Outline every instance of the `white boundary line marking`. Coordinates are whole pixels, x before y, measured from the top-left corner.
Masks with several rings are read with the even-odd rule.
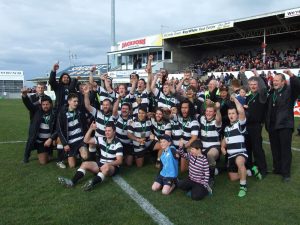
[[[20,143],[24,143],[27,141],[3,141],[5,142],[0,142],[0,144],[11,144]]]
[[[158,224],[161,225],[173,225],[173,223],[164,215],[159,211],[146,199],[142,196],[133,188],[121,177],[117,175],[118,176],[113,177],[114,182],[118,184],[122,190],[128,194],[153,220]]]

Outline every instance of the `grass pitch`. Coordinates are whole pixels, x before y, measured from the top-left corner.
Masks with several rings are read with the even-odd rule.
[[[25,143],[16,143],[12,144],[0,144],[0,161],[1,165],[0,176],[1,181],[0,186],[0,224],[97,224],[155,224],[151,218],[111,179],[107,179],[90,193],[83,192],[80,187],[87,180],[93,176],[89,173],[84,180],[72,189],[66,189],[58,184],[57,179],[59,175],[70,177],[74,174],[75,170],[71,169],[62,170],[57,168],[53,161],[43,167],[38,164],[36,153],[34,151],[29,164],[21,164]],[[151,186],[157,171],[152,164],[147,164],[141,170],[135,167],[122,169],[120,175],[146,199],[175,224],[293,224],[299,224],[300,218],[299,212],[300,206],[300,152],[293,150],[292,181],[286,184],[281,182],[281,177],[270,174],[261,182],[252,177],[248,177],[248,192],[246,197],[242,199],[237,197],[239,182],[231,182],[227,179],[227,175],[223,173],[216,177],[216,184],[211,197],[206,197],[203,201],[195,202],[186,196],[184,192],[177,190],[169,196],[163,196],[159,193],[151,192]],[[20,100],[0,100],[0,142],[26,140],[27,136],[29,115],[25,108]],[[269,171],[272,167],[269,145],[264,145],[267,156]],[[300,148],[299,136],[293,136],[293,147]],[[263,134],[266,141],[268,136]],[[187,174],[180,174],[184,178]]]

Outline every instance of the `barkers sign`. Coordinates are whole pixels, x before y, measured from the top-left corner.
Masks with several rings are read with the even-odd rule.
[[[137,39],[118,42],[118,46],[117,51],[129,49],[143,47],[149,47],[154,46],[159,47],[157,46],[162,46],[162,35],[154,35],[152,36],[151,36],[144,37]]]
[[[121,47],[122,49],[127,48],[129,48],[133,46],[136,47],[143,45],[147,44],[146,43],[146,38],[142,38],[144,39],[140,39],[131,41],[123,42]]]

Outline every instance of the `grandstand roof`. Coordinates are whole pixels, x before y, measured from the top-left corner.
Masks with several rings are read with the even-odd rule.
[[[278,11],[236,20],[202,26],[198,28],[198,32],[196,27],[183,30],[166,33],[164,35],[165,42],[177,42],[182,47],[192,47],[196,46],[205,48],[214,45],[223,45],[230,46],[234,42],[235,46],[239,41],[241,45],[246,45],[255,42],[262,43],[265,29],[267,39],[267,43],[277,41],[279,34],[281,41],[285,39],[290,40],[299,40],[300,36],[300,8],[293,9]]]
[[[67,73],[72,77],[76,77],[79,76],[83,78],[88,77],[91,69],[94,66],[96,66],[96,73],[98,74],[102,74],[107,72],[107,64],[96,64],[94,65],[87,65],[71,66],[57,73],[57,78],[59,78],[60,77],[62,73],[66,72]],[[42,81],[47,81],[49,78],[49,74],[48,76],[38,77],[27,81],[39,82]]]

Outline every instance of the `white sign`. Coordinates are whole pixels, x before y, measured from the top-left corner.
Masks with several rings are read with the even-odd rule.
[[[294,9],[285,11],[285,18],[293,17],[298,16],[300,16],[300,8],[296,8],[298,9]]]
[[[23,71],[19,71],[5,70],[0,70],[0,80],[24,80],[24,76]]]
[[[233,27],[234,26],[234,22],[232,21],[228,21],[230,22],[226,22],[215,24],[198,27],[181,30],[172,32],[170,32],[163,34],[163,39],[174,38],[174,37],[185,36],[194,34],[207,32],[211,31],[224,29]]]
[[[6,76],[9,75],[7,76],[11,75],[13,76],[16,75],[23,75],[23,71],[18,71],[6,70],[8,71],[4,70],[0,70],[0,76],[4,76],[2,75]]]

